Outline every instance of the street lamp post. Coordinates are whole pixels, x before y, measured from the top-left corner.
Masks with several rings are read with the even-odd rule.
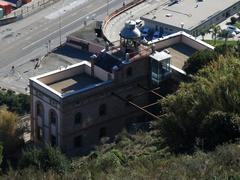
[[[59,33],[60,47],[62,44],[62,15],[60,11],[59,20]],[[63,9],[64,7],[64,0],[62,2],[62,9],[64,13],[66,11]]]
[[[182,21],[180,25],[181,25],[181,28],[183,32],[184,24]]]
[[[109,15],[109,0],[107,0],[107,15]]]
[[[62,40],[62,35],[61,31],[62,25],[61,20],[62,22],[61,15],[60,13],[59,20],[59,34],[60,46],[63,44],[61,44]]]

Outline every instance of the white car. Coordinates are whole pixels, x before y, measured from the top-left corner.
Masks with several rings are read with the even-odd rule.
[[[240,29],[235,26],[229,25],[228,25],[226,29],[227,30],[231,32],[236,32],[234,33],[239,34],[240,33]]]
[[[148,27],[143,27],[141,31],[141,34],[142,38],[146,38],[149,34],[150,32],[150,28]]]

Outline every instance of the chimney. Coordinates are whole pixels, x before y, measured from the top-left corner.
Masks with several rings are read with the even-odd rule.
[[[126,53],[125,56],[125,61],[128,62],[129,62],[129,53]]]
[[[152,52],[153,53],[154,53],[156,49],[155,44],[152,44],[151,48]]]
[[[114,76],[114,80],[118,81],[116,80],[118,80],[118,76],[119,72],[118,74],[119,68],[118,66],[114,66],[112,69],[112,72]]]
[[[94,77],[94,71],[95,61],[97,57],[97,56],[98,55],[94,54],[90,57],[91,67],[91,76]]]

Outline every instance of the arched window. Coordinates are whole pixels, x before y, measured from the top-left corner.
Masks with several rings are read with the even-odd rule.
[[[49,112],[49,119],[51,124],[56,124],[58,119],[57,114],[55,110],[51,109]]]
[[[37,102],[36,105],[36,112],[37,116],[43,116],[43,106],[41,102]]]
[[[74,147],[77,148],[82,147],[82,135],[78,135],[80,136],[76,136],[74,139]]]
[[[126,75],[127,73],[127,77],[131,77],[132,75],[132,67],[128,67],[127,70]]]
[[[43,140],[43,129],[41,127],[37,126],[36,131],[37,135],[37,139],[41,141]]]
[[[107,131],[105,127],[101,127],[103,128],[100,128],[99,133],[99,139],[100,139],[107,136]]]
[[[99,115],[101,116],[106,115],[106,104],[102,104],[101,106],[100,104],[99,111]]]
[[[51,146],[53,146],[53,147],[57,145],[57,141],[56,136],[52,135],[51,136]]]
[[[75,124],[80,124],[82,120],[82,114],[79,112],[78,111],[75,115]]]

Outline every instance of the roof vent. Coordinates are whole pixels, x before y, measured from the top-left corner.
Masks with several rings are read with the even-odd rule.
[[[167,14],[164,16],[168,17],[172,17],[174,15],[170,14]]]

